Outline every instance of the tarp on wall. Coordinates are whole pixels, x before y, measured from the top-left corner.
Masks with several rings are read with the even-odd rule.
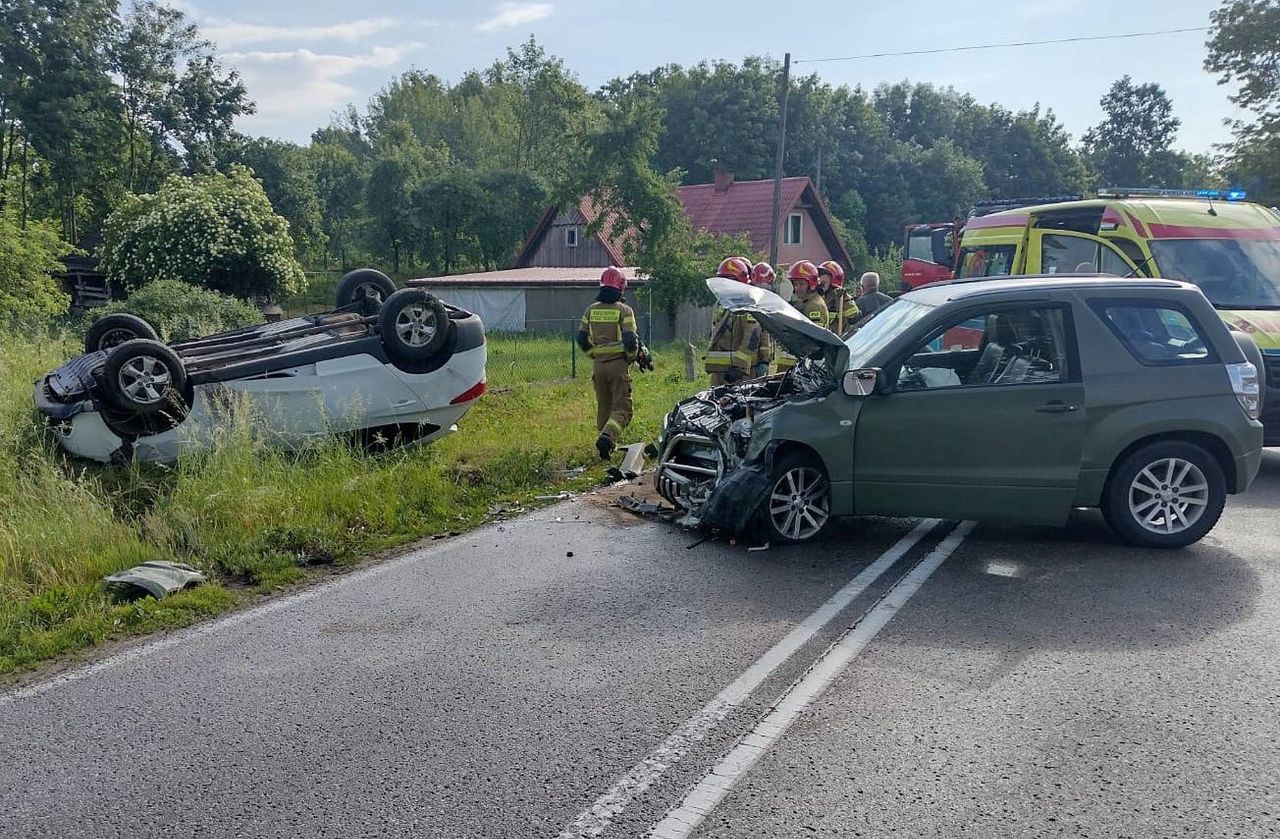
[[[490,332],[520,332],[526,329],[526,307],[525,290],[521,288],[485,288],[432,285],[428,289],[442,300],[477,314],[482,320],[486,330]]]

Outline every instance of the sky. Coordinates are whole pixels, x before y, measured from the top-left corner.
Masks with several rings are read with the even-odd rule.
[[[1222,122],[1238,114],[1227,98],[1230,91],[1203,70],[1205,32],[1150,38],[846,61],[808,62],[827,57],[1205,26],[1217,2],[1207,0],[1029,0],[981,5],[922,0],[903,3],[827,0],[764,3],[717,0],[581,0],[440,2],[436,0],[343,0],[169,0],[189,14],[243,77],[259,112],[240,121],[240,130],[302,142],[349,102],[363,109],[371,95],[400,73],[415,67],[454,82],[470,69],[487,66],[532,34],[593,90],[614,77],[667,64],[791,53],[796,74],[818,73],[825,81],[866,87],[906,79],[949,86],[1017,111],[1039,103],[1054,110],[1076,140],[1102,117],[1098,101],[1113,81],[1128,73],[1138,82],[1157,81],[1166,89],[1182,122],[1177,145],[1192,152],[1207,152],[1230,137]]]

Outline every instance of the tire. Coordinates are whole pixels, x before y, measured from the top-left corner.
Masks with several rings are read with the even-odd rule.
[[[387,355],[396,366],[408,372],[416,372],[418,368],[426,365],[442,350],[448,339],[449,320],[446,308],[437,298],[421,289],[409,288],[395,292],[383,303],[378,316],[378,332]]]
[[[186,404],[182,397],[186,384],[186,374],[181,359],[172,349],[160,342],[144,339],[122,343],[108,353],[102,372],[102,382],[106,401],[113,407],[131,416],[152,416],[167,413],[185,413]]]
[[[775,463],[768,491],[763,500],[759,513],[761,524],[771,541],[790,544],[811,542],[825,535],[832,522],[830,483],[824,468],[816,457],[801,452],[784,456]],[[792,507],[800,503],[804,507]]]
[[[1103,502],[1103,514],[1108,524],[1126,541],[1140,546],[1171,549],[1185,547],[1199,540],[1214,527],[1222,513],[1226,498],[1226,483],[1222,468],[1210,453],[1198,445],[1180,441],[1166,441],[1144,446],[1128,456],[1114,468],[1109,479]]]
[[[145,319],[129,314],[119,313],[104,316],[98,319],[90,326],[85,335],[85,351],[89,353],[110,350],[127,341],[142,339],[159,341],[159,334]]]
[[[371,315],[376,313],[381,305],[397,291],[393,281],[383,273],[373,269],[364,268],[350,271],[340,279],[336,289],[336,308],[343,309],[356,304],[363,313]]]

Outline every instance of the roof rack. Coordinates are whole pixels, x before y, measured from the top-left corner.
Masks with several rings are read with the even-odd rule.
[[[1059,203],[1082,200],[1088,196],[1076,194],[1064,195],[1028,197],[1020,198],[994,199],[976,202],[969,214],[970,218],[983,216],[1005,210],[1044,204]]]
[[[1243,201],[1248,197],[1245,189],[1230,189],[1226,190],[1206,189],[1127,188],[1110,187],[1098,190],[1097,197],[1105,198],[1152,197],[1200,200]]]

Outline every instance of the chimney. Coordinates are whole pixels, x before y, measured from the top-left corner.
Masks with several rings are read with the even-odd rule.
[[[731,172],[717,165],[714,172],[714,190],[717,192],[727,192],[734,182],[734,174]]]

